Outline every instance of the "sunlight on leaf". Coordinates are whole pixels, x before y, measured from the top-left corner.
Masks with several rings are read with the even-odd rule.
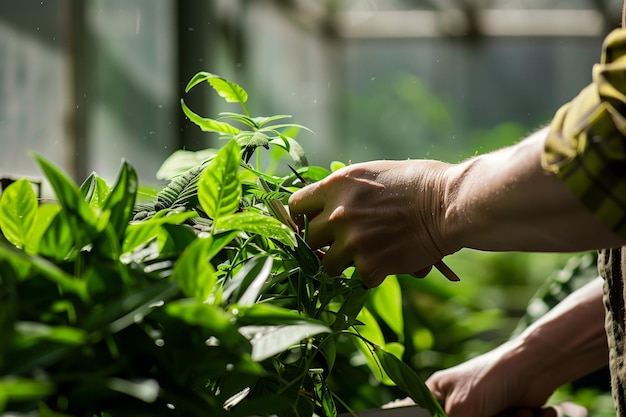
[[[303,324],[279,326],[247,326],[239,328],[239,332],[247,338],[252,345],[252,359],[256,361],[261,361],[299,344],[302,340],[321,333],[325,333],[331,331],[328,327],[323,325],[303,322]]]
[[[240,149],[235,140],[230,140],[207,165],[202,175],[198,184],[198,198],[203,209],[209,217],[217,221],[221,217],[234,213],[238,209],[242,193],[241,186],[237,174],[239,168],[240,158]]]
[[[206,72],[199,72],[193,77],[185,88],[185,92],[187,92],[196,85],[206,80],[215,90],[218,94],[228,102],[244,104],[248,98],[248,94],[242,87],[235,83],[227,80],[216,75]]]
[[[190,244],[180,257],[175,266],[172,277],[178,284],[184,293],[188,296],[202,302],[206,301],[213,290],[217,280],[216,271],[210,261],[209,253],[211,249],[212,239],[197,239]]]
[[[215,224],[215,228],[216,232],[235,230],[239,230],[260,235],[264,237],[278,240],[291,248],[296,246],[295,234],[292,229],[287,226],[276,219],[272,217],[251,211],[236,213],[218,219]]]
[[[8,241],[20,248],[24,248],[29,240],[30,232],[32,228],[38,205],[37,198],[30,181],[24,179],[20,179],[8,186],[3,192],[0,199],[0,228]]]
[[[185,115],[194,123],[204,131],[209,132],[214,132],[222,134],[231,135],[237,135],[240,131],[239,129],[227,123],[221,122],[208,118],[204,118],[195,113],[190,109],[187,106],[181,98],[181,106]]]
[[[106,181],[94,172],[84,181],[80,188],[80,191],[84,198],[92,208],[101,209],[108,195],[110,188]]]

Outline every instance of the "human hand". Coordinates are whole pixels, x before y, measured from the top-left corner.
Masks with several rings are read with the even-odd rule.
[[[448,417],[512,417],[560,416],[558,408],[541,409],[556,387],[547,383],[540,373],[542,369],[534,363],[529,363],[527,358],[533,358],[534,354],[523,353],[525,348],[513,342],[508,342],[493,350],[454,367],[434,373],[426,382],[435,397],[444,404]],[[578,406],[568,405],[566,409],[571,417],[584,416]]]
[[[330,275],[338,275],[347,267],[354,264],[367,285],[371,287],[379,285],[387,275],[398,273],[412,273],[418,276],[425,276],[433,265],[449,254],[461,248],[446,236],[445,209],[445,170],[449,165],[439,161],[407,160],[403,161],[376,161],[346,166],[321,181],[303,188],[291,196],[289,203],[292,218],[302,228],[305,216],[309,219],[307,237],[308,244],[314,249],[329,245],[322,262]]]

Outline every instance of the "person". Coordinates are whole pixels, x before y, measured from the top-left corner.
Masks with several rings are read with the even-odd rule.
[[[615,29],[604,40],[601,62],[593,67],[591,84],[572,100],[559,109],[550,123],[514,145],[455,164],[431,160],[373,161],[349,165],[294,193],[289,200],[290,215],[301,228],[307,223],[307,240],[312,249],[325,248],[323,263],[329,275],[338,275],[349,265],[355,265],[368,287],[378,286],[389,274],[408,273],[422,278],[443,258],[463,248],[492,251],[570,252],[600,250],[598,265],[601,278],[582,288],[519,336],[488,353],[452,368],[435,373],[427,381],[428,386],[445,407],[449,417],[491,417],[515,408],[518,415],[554,415],[554,410],[537,411],[557,387],[609,362],[613,396],[618,416],[626,416],[626,323],[624,311],[626,260],[626,77],[626,29]]]

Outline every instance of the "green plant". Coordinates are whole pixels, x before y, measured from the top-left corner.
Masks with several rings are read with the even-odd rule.
[[[366,289],[352,267],[336,278],[328,276],[319,262],[318,253],[311,250],[290,223],[284,205],[291,192],[306,182],[322,179],[329,171],[320,167],[307,167],[303,150],[293,136],[302,126],[280,123],[289,116],[251,117],[246,107],[247,93],[238,85],[213,74],[200,73],[191,80],[186,90],[207,81],[225,101],[239,104],[244,113],[223,113],[219,119],[202,118],[182,103],[183,112],[204,131],[217,132],[224,141],[222,148],[194,153],[179,151],[166,161],[159,173],[172,179],[152,202],[136,203],[137,177],[131,165],[125,161],[112,187],[94,173],[78,187],[61,171],[41,156],[34,156],[56,195],[57,202],[39,205],[30,183],[21,179],[5,189],[0,200],[0,332],[0,411],[47,416],[225,415],[334,416],[340,411],[353,408],[336,393],[347,391],[335,382],[336,369],[355,357],[365,358],[371,372],[357,383],[375,379],[389,386],[396,385],[437,417],[445,414],[416,374],[402,360],[403,323],[398,280],[393,276],[374,291]],[[275,147],[295,165],[294,171],[280,177],[263,168],[262,149]],[[396,341],[388,342],[387,333],[394,333]]]

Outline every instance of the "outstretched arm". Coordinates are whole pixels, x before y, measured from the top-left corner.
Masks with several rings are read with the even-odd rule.
[[[450,369],[437,372],[428,379],[426,383],[436,397],[444,403],[449,417],[489,417],[512,407],[540,408],[557,387],[574,380],[608,363],[608,350],[603,324],[604,311],[602,301],[602,279],[598,278],[572,294],[516,338],[505,343],[493,350]]]
[[[427,160],[379,161],[350,165],[293,194],[289,203],[293,219],[302,226],[304,216],[309,217],[308,240],[313,249],[330,245],[323,262],[331,276],[339,274],[353,262],[368,285],[377,286],[388,274],[424,271],[447,255],[465,247],[493,251],[578,251],[620,246],[626,242],[626,238],[616,235],[596,220],[589,210],[582,205],[555,174],[542,168],[541,161],[547,129],[542,129],[518,144],[456,164]]]

